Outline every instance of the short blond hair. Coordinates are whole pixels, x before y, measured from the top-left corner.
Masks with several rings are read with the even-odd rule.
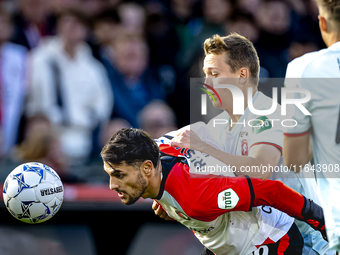
[[[257,87],[259,80],[260,62],[256,51],[252,42],[246,38],[236,33],[231,33],[230,35],[222,37],[218,35],[214,35],[213,37],[206,39],[204,43],[204,47],[205,55],[212,54],[221,54],[225,52],[227,57],[226,62],[230,67],[231,72],[235,72],[241,68],[244,67],[248,68],[250,73],[250,78],[252,78],[252,81]]]
[[[340,22],[340,0],[316,0],[317,3],[319,7],[321,7],[326,11],[329,16],[329,18],[335,20],[335,21]]]

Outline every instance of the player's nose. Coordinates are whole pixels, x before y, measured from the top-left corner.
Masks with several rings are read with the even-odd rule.
[[[110,184],[109,185],[111,190],[114,190],[119,188],[118,182],[117,184],[114,179],[114,178],[111,177],[110,180]]]
[[[213,79],[208,77],[206,77],[204,83],[205,84],[209,85],[213,87]]]

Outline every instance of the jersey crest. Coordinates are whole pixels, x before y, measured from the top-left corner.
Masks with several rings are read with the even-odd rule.
[[[248,143],[247,139],[242,139],[241,142],[241,150],[242,156],[248,156]]]

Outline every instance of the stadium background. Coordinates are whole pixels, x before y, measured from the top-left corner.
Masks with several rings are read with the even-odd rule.
[[[150,200],[140,201],[131,207],[123,206],[114,192],[108,190],[108,177],[103,170],[99,152],[105,141],[117,130],[123,127],[136,127],[143,128],[155,137],[174,129],[189,124],[189,89],[190,79],[203,77],[202,69],[203,53],[202,45],[205,39],[215,34],[226,34],[234,31],[249,38],[257,49],[261,65],[259,90],[270,96],[272,87],[266,78],[283,78],[289,61],[308,52],[324,48],[318,26],[318,11],[314,0],[146,0],[132,1],[110,0],[2,0],[0,15],[1,64],[0,69],[0,121],[1,125],[0,140],[0,183],[4,182],[7,175],[15,166],[28,161],[38,161],[53,167],[61,176],[65,185],[65,202],[56,216],[48,222],[40,225],[26,225],[14,219],[1,202],[0,249],[2,254],[160,254],[200,254],[201,246],[189,230],[173,222],[166,222],[153,215]],[[88,26],[88,32],[81,44],[88,43],[92,56],[85,60],[92,64],[95,58],[106,68],[102,78],[108,80],[110,94],[114,99],[114,105],[107,110],[108,114],[94,125],[86,127],[91,134],[84,138],[91,146],[90,150],[77,157],[66,149],[59,134],[66,128],[75,124],[53,120],[53,113],[45,109],[30,111],[29,103],[34,97],[33,87],[36,81],[31,74],[41,67],[32,60],[37,51],[43,51],[43,43],[50,38],[63,36],[57,26],[60,17],[69,9],[75,10],[74,16]],[[84,89],[68,96],[77,100],[78,94],[89,93]],[[71,84],[79,83],[79,78],[67,76]],[[82,76],[82,70],[80,66],[74,76]],[[20,61],[14,61],[12,56],[21,56]],[[13,45],[9,54],[5,45]],[[96,98],[98,102],[106,99]],[[61,67],[61,76],[65,70]],[[41,86],[56,86],[50,84]]]

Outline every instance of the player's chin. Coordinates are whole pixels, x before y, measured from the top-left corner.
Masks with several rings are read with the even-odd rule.
[[[139,198],[140,197],[131,197],[127,195],[126,196],[128,197],[121,198],[121,202],[125,205],[131,205],[135,203]]]
[[[221,102],[216,101],[216,103],[213,102],[213,106],[218,109],[223,109],[220,103]]]
[[[214,100],[209,94],[209,99],[210,99],[212,103],[215,108],[222,109],[222,107],[218,99],[214,97]]]

